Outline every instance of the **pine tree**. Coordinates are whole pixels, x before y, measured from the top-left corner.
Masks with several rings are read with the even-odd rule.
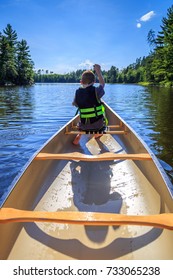
[[[173,6],[172,6],[168,9],[167,14],[167,16],[162,19],[161,31],[158,32],[158,35],[155,41],[156,45],[155,52],[155,57],[153,63],[154,74],[157,82],[173,82],[173,66],[172,62],[173,56]]]
[[[9,82],[14,84],[17,77],[16,60],[15,53],[16,55],[17,32],[13,30],[11,25],[9,24],[7,24],[7,26],[3,31],[5,35],[3,35],[3,46],[5,46],[5,48],[1,50],[2,55],[6,60],[3,61],[3,63],[2,67],[4,71],[5,75],[5,82],[7,83]]]
[[[29,47],[27,44],[26,40],[21,40],[21,42],[18,42],[17,47],[17,59],[16,57],[17,63],[17,69],[18,75],[17,84],[19,85],[23,85],[32,84],[33,82],[33,62],[31,59]]]
[[[1,34],[0,35],[0,84],[1,86],[5,85],[6,81],[6,63],[8,55],[8,43],[5,37]]]
[[[18,38],[16,31],[13,30],[11,25],[7,23],[7,27],[3,30],[3,35],[1,32],[0,35],[0,85],[12,84],[17,85],[24,85],[31,84],[34,82],[33,78],[34,74],[33,67],[34,63],[31,59],[29,48],[26,41],[24,39],[20,42],[17,41],[17,36]]]

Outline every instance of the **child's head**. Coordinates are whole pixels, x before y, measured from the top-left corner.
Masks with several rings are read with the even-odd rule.
[[[81,82],[84,86],[85,85],[90,84],[95,82],[95,76],[93,72],[89,70],[87,70],[83,72]]]

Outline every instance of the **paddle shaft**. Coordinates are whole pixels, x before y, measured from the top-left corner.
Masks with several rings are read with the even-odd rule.
[[[83,225],[96,226],[122,225],[128,225],[151,226],[160,228],[164,228],[168,229],[173,230],[173,213],[167,213],[155,215],[142,216],[132,215],[126,215],[107,213],[83,212],[52,212],[30,211],[21,210],[10,208],[0,208],[0,223],[4,223],[27,222],[43,222],[75,224]]]

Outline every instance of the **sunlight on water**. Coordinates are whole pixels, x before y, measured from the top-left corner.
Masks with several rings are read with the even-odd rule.
[[[14,178],[21,169],[36,150],[40,148],[44,143],[51,136],[61,127],[74,116],[76,112],[76,108],[71,105],[74,97],[75,90],[78,88],[79,84],[37,84],[30,87],[0,88],[0,177],[0,197],[9,186]],[[105,85],[106,94],[104,99],[119,115],[125,119],[144,140],[159,158],[169,177],[173,180],[173,130],[172,126],[173,112],[173,92],[167,89],[146,88],[141,86],[131,85]]]

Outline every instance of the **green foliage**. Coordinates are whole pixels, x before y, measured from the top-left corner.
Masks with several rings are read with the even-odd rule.
[[[17,73],[18,71],[17,84],[20,85],[25,85],[33,83],[33,63],[31,59],[29,48],[27,45],[27,42],[24,40],[20,41],[22,42],[18,42],[17,47]]]
[[[172,64],[173,52],[173,6],[167,10],[167,19],[165,16],[162,20],[161,31],[159,31],[157,36],[154,40],[154,50],[152,56],[152,60],[150,66],[150,71],[152,74],[152,82],[155,83],[168,86],[168,85],[172,85],[173,79],[173,68]]]
[[[7,84],[20,85],[26,85],[31,84],[34,82],[33,77],[34,74],[33,69],[33,63],[30,57],[29,50],[29,46],[28,48],[27,43],[24,39],[20,42],[17,41],[17,35],[16,31],[13,30],[11,25],[7,23],[7,27],[3,30],[3,35],[1,32],[0,35],[0,85],[3,86]]]

